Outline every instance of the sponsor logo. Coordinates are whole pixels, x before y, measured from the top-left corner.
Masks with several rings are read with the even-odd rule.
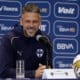
[[[14,7],[2,6],[0,7],[0,11],[5,11],[14,12],[18,12],[18,8]]]
[[[69,54],[68,55],[72,54],[76,54],[78,51],[78,41],[74,39],[62,38],[56,38],[58,39],[54,39],[53,45],[54,43],[53,48],[53,50],[55,53],[60,55],[61,54],[67,54],[65,55]]]
[[[46,31],[46,26],[48,25],[40,25],[40,30],[42,31]]]
[[[65,28],[61,26],[59,29],[60,32],[75,32],[75,28],[71,27],[72,28]]]
[[[58,7],[58,13],[61,14],[74,14],[75,10],[74,8],[68,8],[62,7]]]
[[[0,16],[3,17],[1,16],[10,17],[17,17],[21,16],[22,4],[18,1],[0,1]]]
[[[50,32],[50,22],[46,20],[43,20],[41,25],[39,27],[40,30],[47,34],[51,33]]]
[[[56,63],[52,65],[56,66],[54,67],[65,68],[72,68],[72,64],[74,56],[73,58],[71,54],[71,58],[70,56],[65,56],[67,55],[64,56],[57,56],[53,58],[53,63]]]
[[[47,13],[48,11],[48,9],[46,8],[42,8],[41,7],[40,12]]]
[[[58,65],[60,68],[71,67],[72,67],[72,64],[68,63],[69,64],[65,63],[61,62],[63,61],[58,61]]]
[[[7,26],[4,24],[0,24],[0,30],[3,31],[8,31],[13,29],[15,28],[11,26]]]
[[[61,2],[56,2],[54,5],[54,15],[59,18],[65,18],[74,19],[78,18],[79,14],[79,5],[76,3],[72,3],[74,4],[70,3],[66,2],[67,3]]]
[[[57,49],[62,49],[63,50],[68,49],[66,50],[70,49],[74,49],[74,48],[73,44],[69,44],[61,43],[57,43]]]
[[[79,26],[77,22],[73,21],[62,21],[58,20],[54,22],[53,27],[53,33],[57,36],[71,37],[75,37],[78,36],[79,28]]]

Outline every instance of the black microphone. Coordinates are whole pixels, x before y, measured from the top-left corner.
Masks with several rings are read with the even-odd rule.
[[[52,47],[52,45],[48,37],[47,37],[43,35],[37,35],[36,38],[36,40],[44,44],[49,47]]]
[[[52,47],[52,45],[48,37],[47,37],[43,35],[37,35],[36,38],[36,40],[44,44],[45,46],[46,44],[46,68],[49,68],[49,52]]]

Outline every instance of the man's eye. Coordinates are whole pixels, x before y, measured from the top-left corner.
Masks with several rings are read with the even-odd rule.
[[[31,21],[26,21],[26,23],[29,23]]]
[[[38,21],[33,21],[33,23],[38,23]]]

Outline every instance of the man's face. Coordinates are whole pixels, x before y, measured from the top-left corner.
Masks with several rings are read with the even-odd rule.
[[[28,37],[33,37],[36,33],[38,30],[41,23],[40,15],[37,13],[30,12],[26,12],[22,15],[22,19],[21,17],[20,23],[23,27],[24,34]]]

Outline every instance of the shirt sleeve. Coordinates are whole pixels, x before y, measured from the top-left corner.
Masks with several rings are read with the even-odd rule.
[[[13,54],[12,55],[11,44],[10,44],[10,40],[7,37],[2,38],[2,40],[1,40],[1,45],[0,45],[0,78],[6,78],[6,77],[10,77],[11,76],[11,77],[14,77],[14,76],[12,76],[12,75],[15,75],[15,72],[11,69],[12,64],[11,63],[13,59]],[[9,76],[9,75],[11,75]]]

